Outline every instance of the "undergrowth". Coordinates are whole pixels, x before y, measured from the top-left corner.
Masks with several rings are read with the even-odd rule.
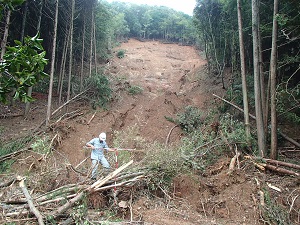
[[[263,221],[265,224],[274,225],[272,224],[283,225],[292,225],[292,224],[289,218],[289,213],[283,208],[278,204],[277,204],[275,199],[273,198],[271,198],[270,194],[267,189],[262,190],[264,191],[265,205],[263,206],[261,206],[263,214],[262,217],[263,217]]]
[[[26,147],[28,144],[32,139],[32,137],[30,136],[24,136],[26,137],[16,139],[8,142],[6,143],[0,143],[0,157],[2,157],[11,153],[16,152]],[[9,159],[11,160],[6,160],[2,162],[0,162],[0,173],[7,171],[10,168],[14,161],[14,159]]]
[[[108,78],[102,73],[97,73],[99,74],[93,74],[92,77],[87,80],[89,89],[89,100],[91,103],[93,108],[96,109],[97,106],[101,107],[105,109],[107,108],[108,104],[111,100],[112,96],[112,91],[110,82]]]

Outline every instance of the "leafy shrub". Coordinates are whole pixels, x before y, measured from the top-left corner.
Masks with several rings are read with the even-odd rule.
[[[299,106],[300,98],[300,84],[299,84],[293,88],[289,89],[286,88],[284,83],[278,88],[277,101],[277,109],[278,115],[280,119],[290,121],[288,122],[300,124],[300,110]]]
[[[27,137],[19,138],[8,143],[1,143],[0,141],[0,156],[3,156],[20,150],[26,147],[27,143],[31,141],[32,139],[32,137],[28,136]],[[12,164],[13,164],[14,160],[7,160],[1,163],[0,164],[0,172],[3,172],[9,169]]]
[[[31,145],[31,146],[33,150],[33,151],[43,154],[48,153],[51,149],[50,150],[49,137],[47,136],[43,137],[40,137],[36,138],[35,142],[32,144]]]
[[[132,86],[128,88],[127,91],[130,95],[135,95],[139,94],[143,92],[143,88],[142,88],[138,86]]]
[[[4,56],[3,61],[0,65],[0,70],[1,74],[0,79],[0,102],[7,103],[7,95],[14,89],[14,99],[19,99],[24,102],[28,102],[34,100],[29,96],[27,94],[27,87],[33,86],[48,75],[44,72],[44,68],[47,64],[48,60],[44,58],[47,52],[43,50],[42,41],[37,35],[33,37],[25,37],[23,45],[20,41],[15,40],[15,47],[7,47],[7,50]]]
[[[175,120],[177,123],[185,133],[191,133],[201,125],[201,114],[200,110],[196,107],[192,106],[187,106],[184,110],[184,112],[180,114],[177,115],[177,119]]]
[[[125,52],[127,51],[123,50],[119,50],[117,53],[117,57],[120,59],[125,57]]]
[[[289,216],[287,211],[278,204],[277,204],[276,200],[271,198],[270,194],[267,189],[264,189],[265,205],[266,203],[266,205],[262,207],[264,222],[267,224],[287,225],[291,225],[294,224],[290,221]]]
[[[206,167],[215,163],[220,156],[226,154],[231,154],[229,146],[238,147],[240,151],[244,149],[248,149],[248,143],[246,138],[244,126],[242,122],[233,119],[233,117],[229,114],[224,114],[219,119],[219,124],[217,132],[211,130],[212,116],[208,116],[199,129],[193,131],[186,137],[182,139],[182,143],[180,149],[182,156],[185,160],[185,164],[189,167],[201,171],[205,171]],[[255,146],[255,140],[253,137],[251,140],[252,145]]]
[[[110,82],[108,78],[102,74],[95,74],[88,80],[89,84],[91,97],[91,101],[94,108],[95,108],[98,106],[105,108],[106,108],[108,104],[111,99],[112,94],[112,90],[110,87]]]
[[[148,181],[148,185],[149,190],[153,191],[161,188],[166,189],[170,186],[172,181],[178,174],[187,173],[187,167],[184,162],[184,157],[183,159],[179,148],[166,147],[158,143],[152,143],[147,146],[145,153],[144,159],[143,161],[151,171],[151,176],[148,176],[149,180]]]

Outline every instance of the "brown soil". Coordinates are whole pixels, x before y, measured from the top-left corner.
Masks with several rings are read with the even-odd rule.
[[[106,72],[115,78],[122,78],[118,82],[114,79],[115,84],[114,93],[115,99],[108,111],[99,110],[93,111],[90,106],[80,101],[71,104],[68,109],[69,112],[79,109],[82,114],[72,120],[68,120],[65,124],[56,125],[51,128],[51,133],[60,135],[60,142],[57,146],[56,152],[63,156],[58,160],[48,160],[48,165],[62,164],[63,168],[57,177],[49,177],[49,183],[44,183],[44,191],[49,190],[64,184],[78,181],[75,175],[66,169],[68,163],[75,166],[90,154],[82,148],[89,139],[98,136],[100,132],[106,132],[108,136],[108,144],[112,145],[114,137],[114,132],[125,130],[134,126],[138,127],[139,135],[149,142],[157,141],[164,144],[168,135],[174,124],[166,120],[166,116],[173,117],[188,105],[194,105],[206,113],[214,103],[212,93],[223,95],[221,79],[208,77],[206,70],[206,62],[199,56],[199,52],[192,47],[173,44],[163,44],[156,41],[142,42],[135,40],[130,40],[118,48],[127,51],[123,59],[113,58],[106,66]],[[149,224],[173,225],[187,224],[260,224],[258,189],[256,179],[274,183],[281,188],[287,194],[294,190],[293,195],[299,194],[299,184],[291,178],[283,178],[259,172],[252,164],[245,163],[243,169],[234,172],[229,177],[226,173],[231,158],[220,158],[216,164],[207,169],[207,173],[200,175],[182,175],[175,178],[173,182],[173,190],[168,198],[149,199],[145,196],[137,199],[133,204],[133,215],[135,221],[142,220]],[[30,116],[26,119],[22,117],[11,117],[1,118],[1,141],[6,141],[24,135],[35,128],[44,120],[47,96],[36,94],[37,101],[33,103]],[[13,168],[20,173],[32,170],[33,164],[38,168],[39,162],[36,155],[30,160],[20,160],[15,163]],[[1,114],[6,116],[21,114],[24,107],[7,107],[1,106]],[[170,137],[169,143],[176,144],[183,135],[179,128],[175,128]],[[135,95],[130,95],[124,90],[130,86],[143,87],[143,93]],[[102,195],[89,198],[96,203],[90,203],[92,207],[100,208],[104,206]],[[123,148],[136,148],[133,141]],[[275,190],[269,190],[275,197],[282,198]],[[294,206],[300,205],[300,198],[295,197]],[[95,111],[95,116],[91,123],[87,125]],[[124,217],[128,218],[130,212],[125,212]],[[225,87],[229,83],[225,79]],[[289,189],[285,189],[287,184]]]

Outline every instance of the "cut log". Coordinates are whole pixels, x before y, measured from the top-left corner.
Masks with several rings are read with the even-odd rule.
[[[300,169],[300,165],[289,163],[281,161],[270,159],[268,159],[264,158],[264,159],[267,163],[272,164],[284,166],[296,169]]]
[[[272,165],[264,164],[259,164],[261,165],[267,169],[280,173],[290,175],[299,176],[299,173],[297,173],[293,171],[278,167]]]
[[[31,212],[35,215],[38,220],[39,225],[44,225],[43,218],[43,217],[36,207],[34,205],[32,201],[32,198],[29,193],[25,185],[24,178],[20,177],[16,178],[21,181],[20,182],[19,185],[23,192],[26,198]]]

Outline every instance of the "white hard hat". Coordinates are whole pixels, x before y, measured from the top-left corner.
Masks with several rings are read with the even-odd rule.
[[[102,133],[99,135],[99,139],[103,141],[107,140],[106,139],[106,133]]]

